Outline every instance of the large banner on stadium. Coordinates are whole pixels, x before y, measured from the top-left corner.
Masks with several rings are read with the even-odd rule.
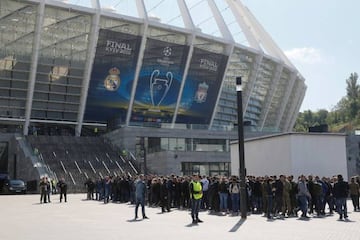
[[[115,119],[120,122],[125,122],[131,96],[131,90],[133,85],[136,66],[141,40],[141,37],[104,29],[100,29],[96,52],[90,82],[84,120],[89,121],[106,122]]]
[[[143,59],[142,67],[140,73],[136,89],[131,119],[132,122],[154,122],[158,123],[171,122],[174,114],[179,92],[189,48],[188,46],[151,39],[149,38],[147,41]]]
[[[224,55],[214,53],[198,48],[194,48],[190,66],[184,87],[182,96],[176,121],[176,123],[205,124],[209,124],[213,113],[223,77],[228,57]]]

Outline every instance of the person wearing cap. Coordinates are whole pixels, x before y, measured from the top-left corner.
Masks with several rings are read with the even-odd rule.
[[[191,206],[191,210],[192,222],[193,224],[202,223],[203,221],[199,219],[199,212],[202,198],[203,194],[202,188],[202,184],[200,181],[199,175],[195,174],[194,176],[193,174],[193,178],[189,185],[190,190]]]

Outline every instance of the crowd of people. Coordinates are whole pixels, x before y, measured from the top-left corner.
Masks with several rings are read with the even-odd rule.
[[[198,217],[199,209],[206,210],[214,214],[224,214],[238,215],[240,208],[240,186],[238,177],[215,176],[211,177],[205,176],[177,176],[173,174],[168,176],[153,175],[132,177],[122,176],[100,178],[96,180],[88,179],[85,183],[87,190],[87,199],[102,201],[106,203],[112,202],[137,204],[135,218],[137,218],[137,207],[141,205],[144,219],[146,217],[144,207],[145,203],[151,207],[159,207],[163,213],[169,212],[173,209],[191,209],[193,223],[203,222]],[[245,188],[247,212],[255,214],[262,214],[270,219],[293,217],[307,218],[311,215],[320,217],[337,212],[340,219],[348,219],[346,200],[350,196],[355,211],[360,211],[359,204],[359,191],[360,177],[352,177],[349,183],[340,175],[330,177],[306,176],[302,175],[296,179],[292,176],[279,175],[281,176],[266,176],[260,177],[248,176],[246,181]],[[145,196],[138,198],[140,192]],[[140,185],[145,187],[138,189]]]

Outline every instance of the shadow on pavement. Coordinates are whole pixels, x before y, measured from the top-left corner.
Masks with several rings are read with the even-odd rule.
[[[241,218],[233,227],[229,232],[236,232],[240,227],[246,220],[245,218]]]

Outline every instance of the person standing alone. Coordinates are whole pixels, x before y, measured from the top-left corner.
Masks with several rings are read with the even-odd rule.
[[[138,217],[138,208],[140,204],[141,206],[141,207],[143,219],[148,219],[148,218],[145,213],[145,201],[146,185],[144,179],[144,175],[140,175],[138,179],[135,183],[135,205],[136,203],[135,210],[135,221]]]
[[[202,185],[199,178],[199,175],[195,174],[194,176],[193,174],[193,179],[190,183],[189,185],[190,191],[191,205],[191,209],[192,223],[195,224],[203,222],[203,221],[199,219],[199,213],[201,202],[201,201],[203,194],[202,189]]]
[[[67,201],[67,185],[64,178],[61,178],[57,184],[58,188],[59,188],[60,196],[60,202],[62,202],[62,200],[63,196],[66,203]]]

